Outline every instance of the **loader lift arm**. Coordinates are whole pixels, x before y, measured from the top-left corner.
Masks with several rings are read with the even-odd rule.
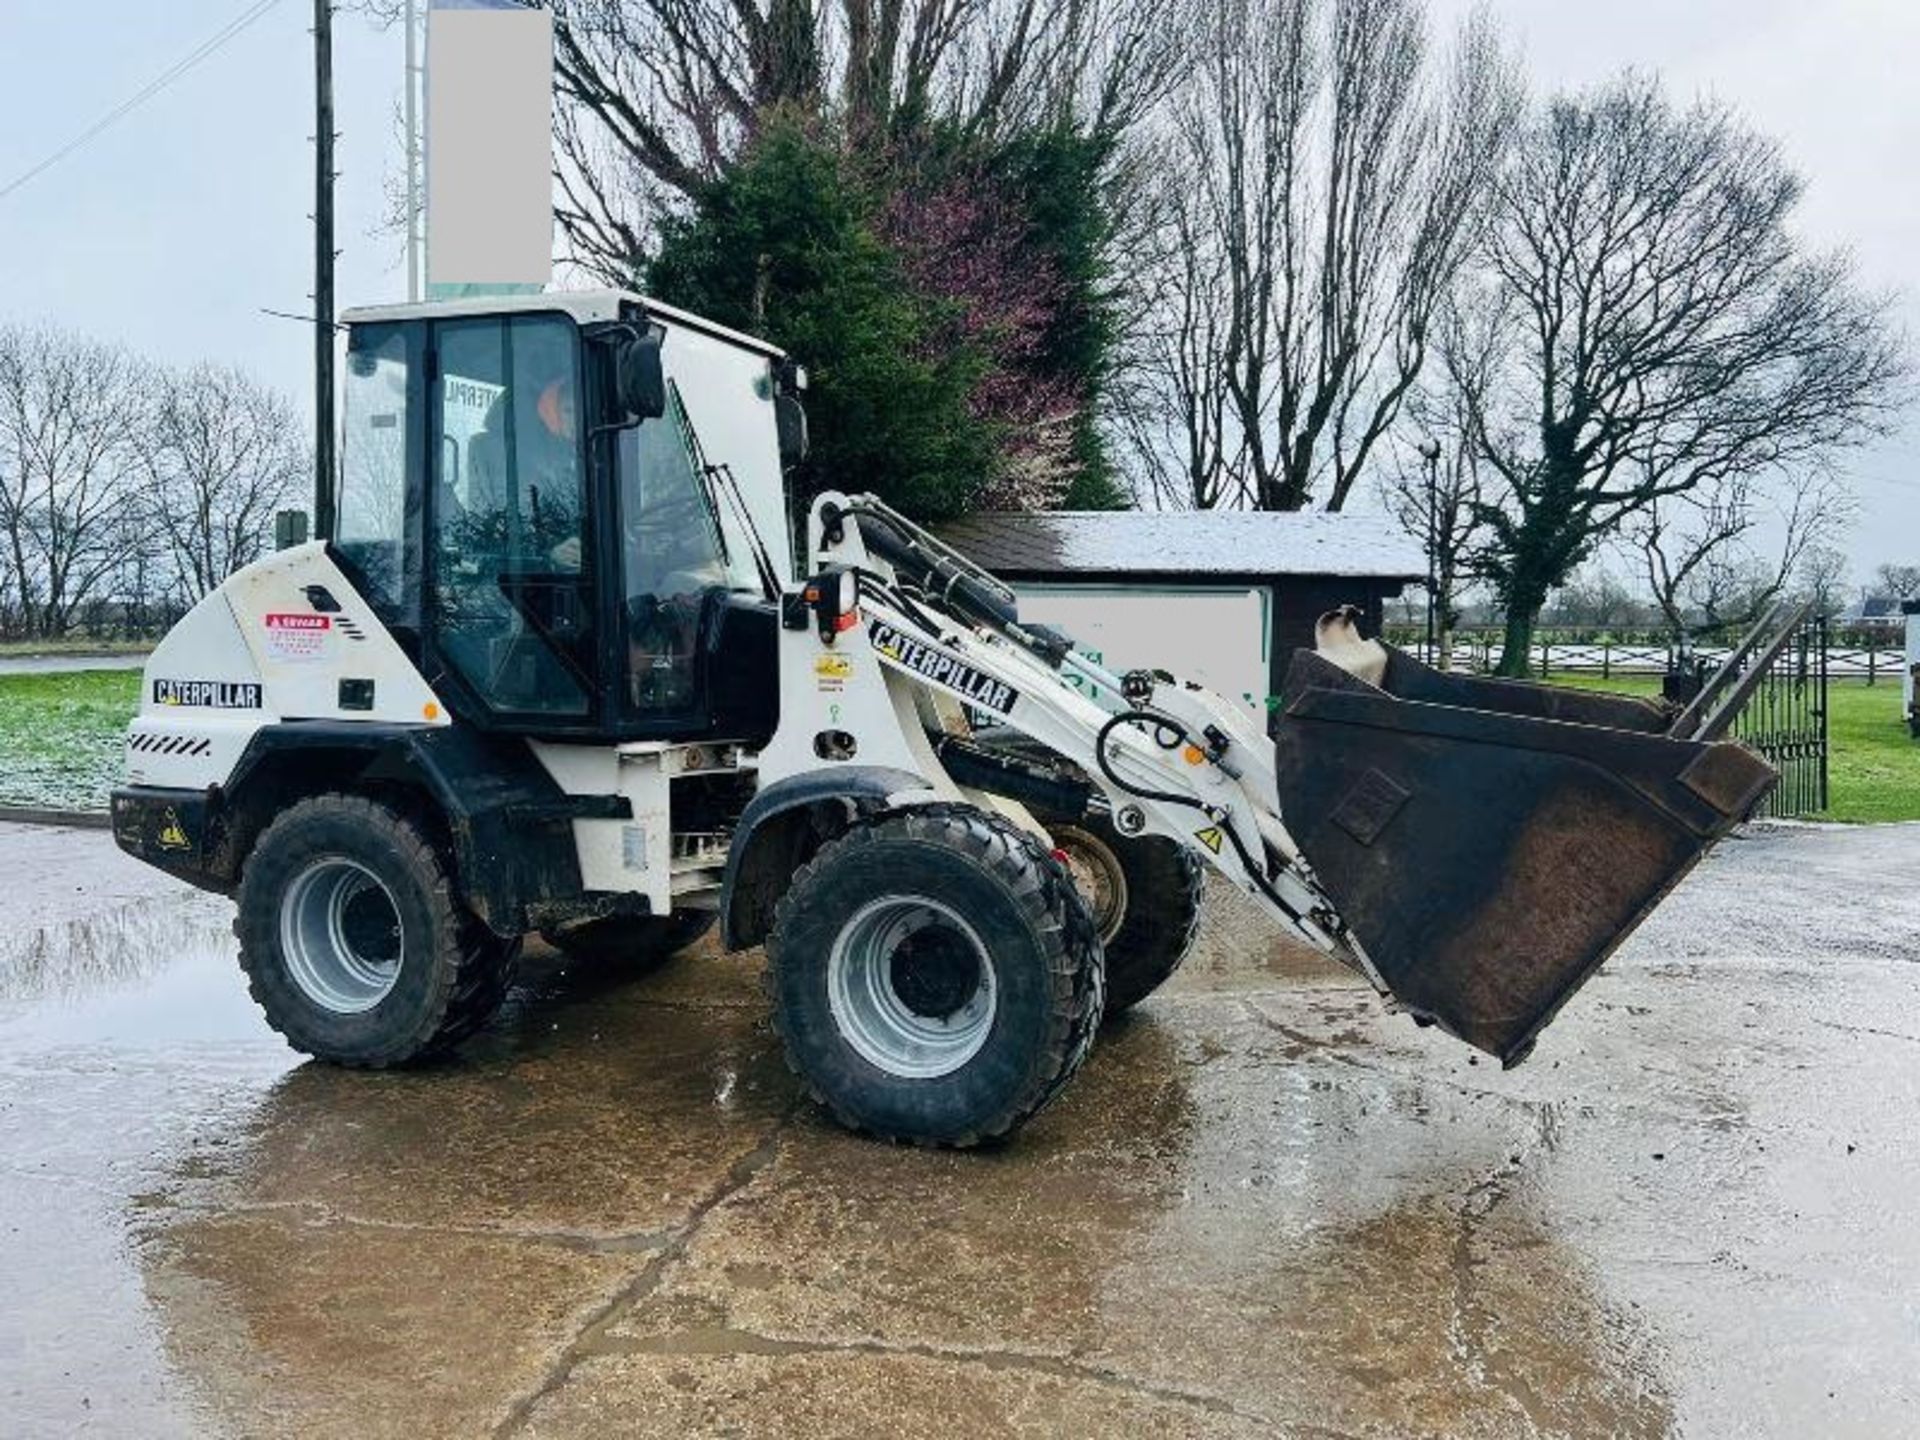
[[[909,683],[983,710],[1092,778],[1122,835],[1162,835],[1190,849],[1303,941],[1379,982],[1285,830],[1277,810],[1271,745],[1243,706],[1165,673],[1113,673],[1056,632],[1022,626],[1013,595],[1003,583],[874,497],[824,497],[816,508],[818,560],[851,569],[859,578],[869,642],[890,671]],[[989,677],[1004,691],[982,691],[979,676]],[[1011,697],[1002,709],[990,704],[999,692]]]

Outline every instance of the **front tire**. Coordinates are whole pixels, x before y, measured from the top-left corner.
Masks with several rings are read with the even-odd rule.
[[[261,835],[243,868],[235,926],[242,968],[269,1024],[301,1052],[340,1065],[377,1068],[400,1064],[451,1046],[480,1028],[496,1012],[510,984],[520,941],[497,938],[459,903],[444,859],[415,823],[387,806],[362,797],[336,794],[301,800],[281,814]]]
[[[1103,1009],[1104,973],[1098,937],[1068,875],[1034,838],[1004,819],[967,806],[940,804],[887,813],[860,823],[821,849],[782,897],[767,945],[767,986],[790,1064],[812,1095],[848,1127],[898,1141],[964,1147],[1007,1136],[1051,1101],[1086,1057]]]

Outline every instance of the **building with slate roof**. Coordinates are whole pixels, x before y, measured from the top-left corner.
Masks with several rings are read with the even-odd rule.
[[[1191,676],[1257,703],[1278,692],[1293,648],[1311,647],[1316,617],[1344,603],[1359,606],[1369,635],[1381,629],[1384,601],[1425,580],[1427,561],[1421,544],[1386,515],[1212,511],[988,512],[936,527],[942,539],[1013,586],[1022,598],[1022,612],[1084,638],[1090,626],[1113,631],[1102,646],[1110,666],[1158,665],[1188,675],[1187,656],[1205,650],[1219,673]],[[1227,641],[1233,654],[1216,654]]]

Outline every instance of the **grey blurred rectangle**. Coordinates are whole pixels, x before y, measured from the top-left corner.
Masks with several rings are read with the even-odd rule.
[[[426,269],[430,287],[544,286],[551,279],[553,214],[551,173],[552,19],[546,10],[451,8],[437,4],[429,12],[426,97]]]

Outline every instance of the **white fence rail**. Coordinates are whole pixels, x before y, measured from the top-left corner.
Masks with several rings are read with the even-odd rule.
[[[1670,655],[1666,645],[1593,643],[1587,644],[1550,643],[1534,647],[1530,654],[1534,674],[1595,674],[1603,676],[1656,676],[1666,673]],[[1898,684],[1907,664],[1903,650],[1894,646],[1866,649],[1831,647],[1828,651],[1828,677]],[[1498,641],[1469,637],[1454,642],[1449,660],[1453,669],[1480,672],[1490,670],[1501,649]],[[1694,655],[1710,664],[1718,664],[1730,651],[1728,646],[1696,647]],[[1425,643],[1417,641],[1406,647],[1418,655],[1424,655]]]

